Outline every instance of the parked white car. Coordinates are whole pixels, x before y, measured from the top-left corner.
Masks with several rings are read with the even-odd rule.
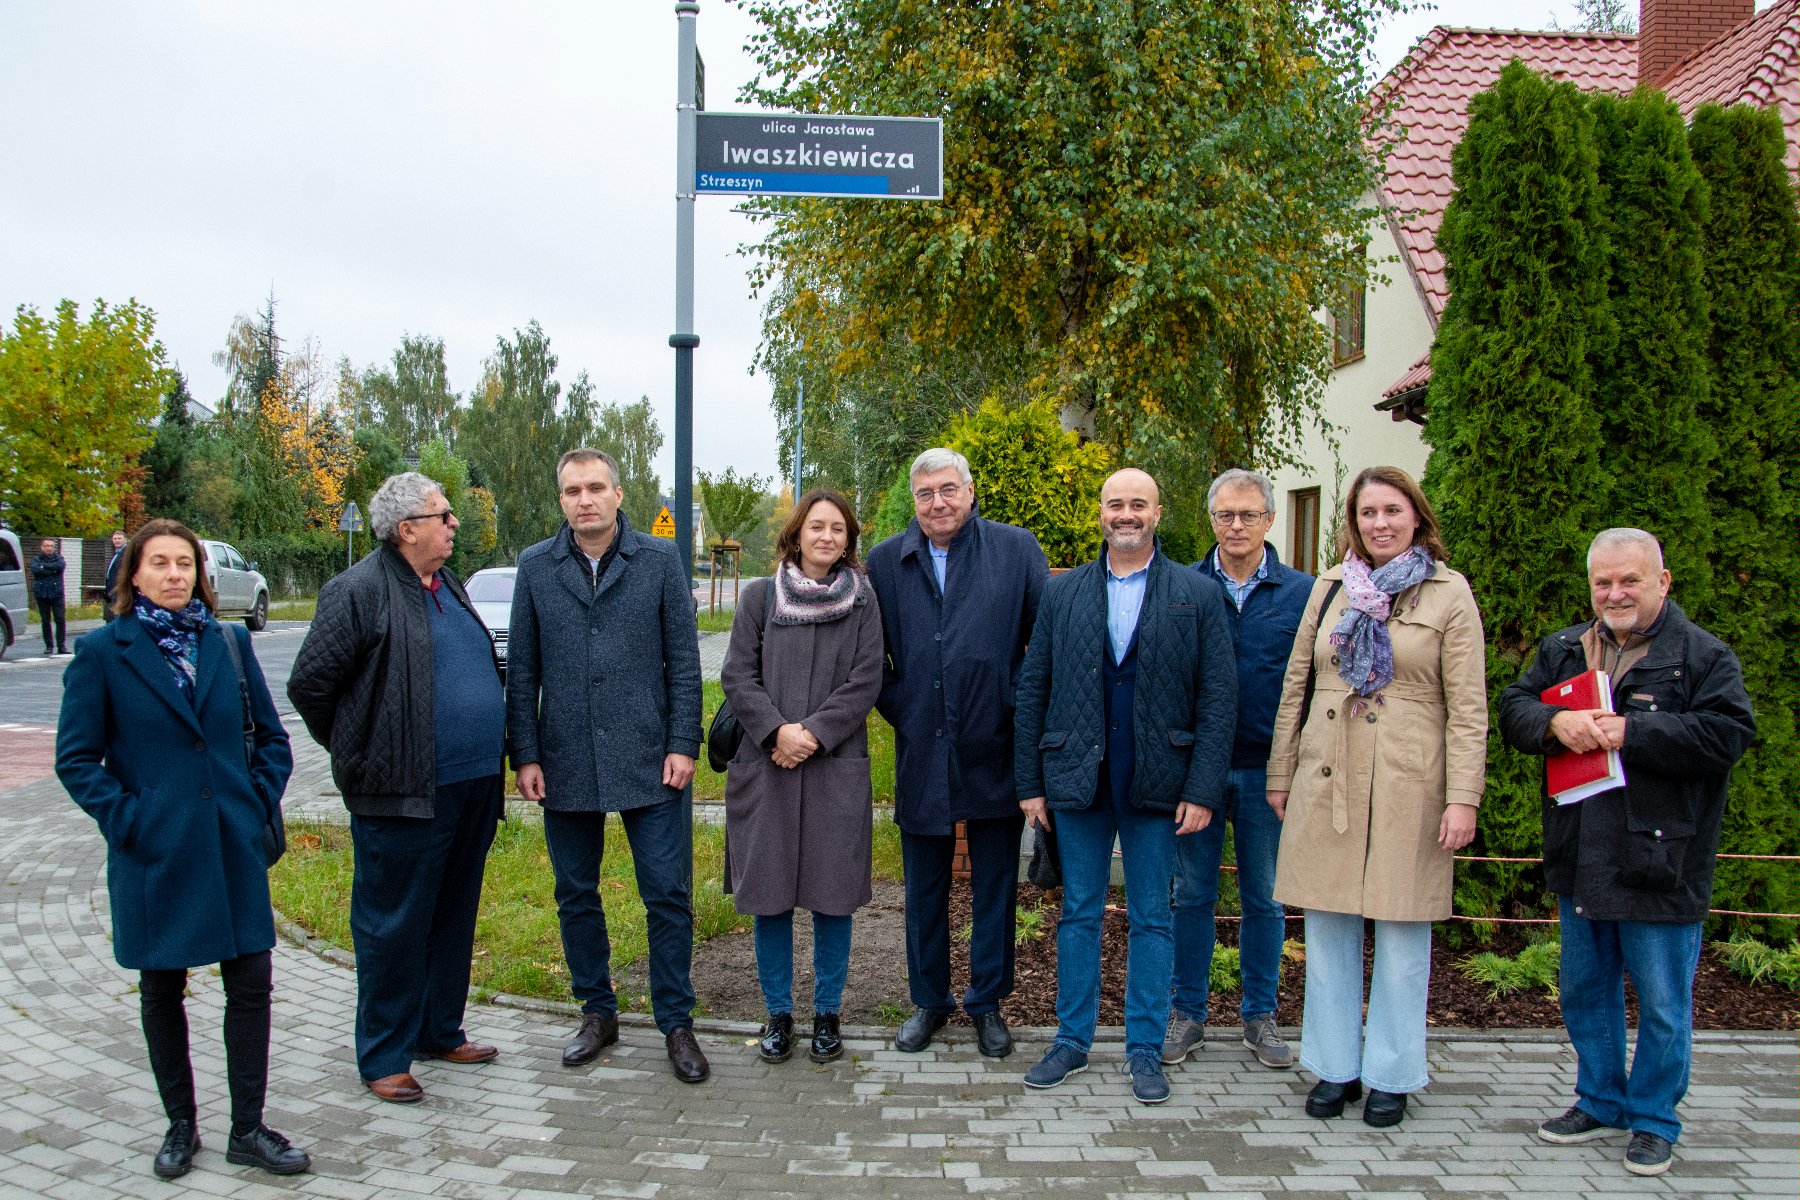
[[[29,622],[25,564],[20,538],[10,530],[0,529],[0,657],[4,657],[5,652],[18,638]]]
[[[470,576],[465,585],[469,599],[477,614],[489,630],[503,675],[506,667],[511,606],[516,573],[516,567],[497,567],[480,570]]]
[[[264,629],[268,620],[269,590],[267,580],[257,569],[257,563],[249,562],[230,544],[214,540],[201,540],[206,560],[206,574],[217,601],[216,617],[242,616],[248,629],[258,631]]]

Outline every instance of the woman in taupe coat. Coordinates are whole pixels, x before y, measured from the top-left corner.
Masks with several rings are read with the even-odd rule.
[[[1471,841],[1484,784],[1487,719],[1483,636],[1479,613],[1465,578],[1447,566],[1435,516],[1415,481],[1398,468],[1376,466],[1360,473],[1350,489],[1340,547],[1344,561],[1316,581],[1289,659],[1267,772],[1268,802],[1284,820],[1274,898],[1305,910],[1306,982],[1300,1063],[1320,1079],[1305,1104],[1310,1116],[1335,1117],[1369,1085],[1364,1122],[1381,1128],[1403,1120],[1407,1094],[1426,1085],[1425,1021],[1432,922],[1451,916],[1453,852]],[[1375,921],[1376,947],[1364,1024],[1363,930],[1365,918]]]
[[[859,527],[847,501],[830,490],[816,489],[801,497],[777,537],[779,565],[773,578],[748,585],[738,602],[721,683],[744,735],[729,766],[726,792],[727,884],[739,911],[754,915],[758,973],[769,1015],[758,1050],[765,1062],[785,1061],[792,1053],[793,913],[799,907],[813,912],[814,1021],[809,1058],[822,1063],[841,1056],[838,1017],[848,965],[852,914],[871,899],[872,797],[866,723],[881,686],[884,645],[878,601],[855,557]]]

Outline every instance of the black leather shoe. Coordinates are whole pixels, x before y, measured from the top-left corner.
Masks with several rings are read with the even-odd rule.
[[[235,1134],[230,1137],[226,1154],[227,1162],[239,1165],[253,1165],[275,1175],[291,1175],[308,1171],[311,1163],[307,1153],[292,1146],[284,1136],[260,1124],[255,1129],[241,1136]]]
[[[904,1022],[896,1035],[894,1045],[897,1050],[908,1053],[921,1052],[930,1045],[934,1034],[947,1024],[948,1013],[927,1009],[918,1009]]]
[[[1347,1102],[1352,1102],[1363,1097],[1363,1087],[1357,1078],[1346,1083],[1336,1083],[1322,1080],[1311,1089],[1305,1104],[1305,1110],[1308,1116],[1324,1119],[1334,1118],[1341,1115]]]
[[[603,1048],[618,1042],[618,1022],[616,1016],[605,1016],[594,1013],[584,1013],[581,1026],[577,1034],[565,1047],[562,1054],[562,1064],[570,1067],[583,1065],[595,1059]]]
[[[972,1016],[979,1052],[986,1057],[1004,1058],[1012,1052],[1013,1042],[1003,1017],[997,1010]]]
[[[194,1122],[179,1118],[171,1123],[154,1161],[153,1172],[159,1178],[172,1179],[182,1176],[192,1169],[194,1154],[202,1147]]]
[[[1379,1128],[1389,1127],[1399,1124],[1404,1116],[1407,1103],[1407,1095],[1403,1093],[1393,1093],[1371,1088],[1364,1106],[1363,1119],[1365,1124]]]
[[[690,1027],[683,1026],[670,1031],[665,1038],[667,1052],[674,1074],[682,1083],[696,1084],[706,1081],[710,1074],[709,1064]]]
[[[839,1032],[840,1019],[837,1013],[814,1013],[809,1058],[816,1063],[824,1063],[836,1060],[843,1055],[843,1047]]]
[[[793,1039],[793,1018],[791,1013],[770,1014],[763,1028],[758,1048],[759,1057],[765,1062],[774,1063],[786,1062],[791,1056]]]

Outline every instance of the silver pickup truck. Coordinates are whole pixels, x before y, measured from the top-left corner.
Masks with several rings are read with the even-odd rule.
[[[10,645],[17,641],[28,624],[27,595],[28,591],[22,546],[19,537],[10,530],[0,529],[0,657],[3,657]]]
[[[248,629],[258,631],[264,629],[268,620],[269,592],[267,580],[257,569],[257,563],[249,562],[230,544],[214,540],[201,540],[206,560],[205,570],[217,601],[216,617],[222,618],[241,615]]]

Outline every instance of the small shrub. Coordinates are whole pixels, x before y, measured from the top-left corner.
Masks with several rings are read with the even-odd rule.
[[[1240,953],[1237,947],[1215,946],[1209,976],[1209,989],[1213,992],[1238,991],[1242,987],[1240,958]]]
[[[1552,940],[1535,943],[1526,947],[1513,959],[1487,950],[1467,957],[1459,965],[1464,974],[1476,982],[1490,985],[1490,999],[1535,987],[1543,987],[1553,1000],[1559,997],[1559,974],[1560,942]]]
[[[1793,991],[1800,991],[1800,941],[1782,948],[1773,946],[1740,933],[1727,941],[1711,943],[1731,971],[1757,983],[1772,982]]]
[[[1047,922],[1044,912],[1041,908],[1018,908],[1015,914],[1015,945],[1021,945],[1028,941],[1033,941],[1043,937],[1047,930]]]

